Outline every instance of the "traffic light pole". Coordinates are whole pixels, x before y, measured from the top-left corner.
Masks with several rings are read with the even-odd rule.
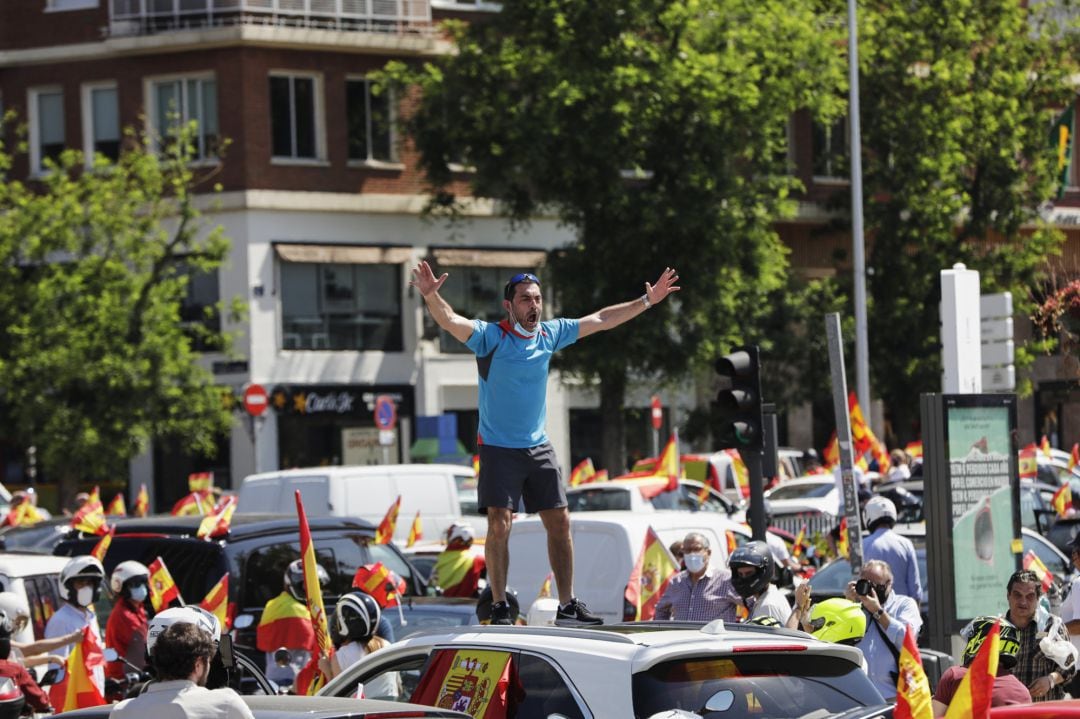
[[[750,489],[750,504],[749,508],[750,524],[753,540],[766,541],[766,530],[764,506],[764,487],[762,467],[763,452],[759,451],[739,451],[748,470]]]

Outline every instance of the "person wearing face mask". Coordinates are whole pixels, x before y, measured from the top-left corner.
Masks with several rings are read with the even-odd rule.
[[[110,719],[141,719],[145,717],[156,719],[254,719],[252,712],[240,695],[230,688],[209,689],[207,685],[218,646],[221,625],[213,615],[196,607],[172,607],[155,616],[147,635],[147,649],[156,677],[139,696],[125,700],[115,705],[109,715]]]
[[[719,618],[727,622],[737,622],[740,598],[732,584],[730,572],[710,566],[711,549],[708,538],[697,532],[690,532],[683,540],[683,562],[686,568],[672,579],[658,602],[655,614],[656,620],[697,621],[710,621]]]
[[[130,560],[122,562],[114,569],[110,579],[110,587],[116,599],[107,623],[105,636],[106,646],[115,649],[119,656],[141,670],[145,665],[145,650],[148,622],[145,604],[148,594],[149,569],[140,562]],[[128,665],[119,659],[107,665],[106,676],[123,680]]]
[[[417,288],[437,325],[476,354],[479,377],[479,456],[478,501],[489,522],[484,548],[489,584],[492,591],[491,624],[508,625],[514,622],[506,596],[506,582],[510,558],[508,544],[513,514],[522,502],[526,513],[538,513],[546,530],[548,554],[560,599],[555,625],[573,626],[594,625],[603,621],[573,595],[573,549],[566,495],[563,487],[562,472],[546,432],[546,395],[551,355],[592,334],[614,328],[638,316],[679,290],[676,270],[666,267],[655,284],[645,283],[643,296],[607,307],[577,319],[565,318],[542,320],[543,304],[539,277],[526,271],[513,275],[504,286],[502,308],[507,318],[496,324],[460,316],[439,293],[448,275],[436,276],[426,260],[414,267],[410,285]]]
[[[92,604],[99,598],[105,575],[104,569],[99,561],[91,556],[77,556],[68,561],[59,574],[59,593],[64,603],[46,623],[45,638],[52,638],[71,634],[88,626],[100,644],[103,636]],[[64,705],[68,678],[63,665],[50,663],[49,667],[58,669],[57,681],[50,687],[49,693],[52,704],[59,707]],[[91,677],[100,692],[104,693],[104,670],[100,665],[91,669]],[[72,648],[73,644],[54,650],[55,655],[66,659]]]
[[[859,603],[867,617],[865,635],[856,645],[862,652],[867,663],[867,674],[886,700],[891,702],[896,696],[898,660],[908,625],[917,636],[922,626],[922,621],[917,600],[893,591],[893,576],[889,565],[881,560],[872,560],[863,564],[859,579],[849,582],[845,590],[845,595],[848,600]]]

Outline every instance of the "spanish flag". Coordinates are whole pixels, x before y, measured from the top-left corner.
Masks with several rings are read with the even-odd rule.
[[[794,541],[792,548],[792,556],[796,558],[801,557],[806,548],[804,543],[805,541],[807,529],[807,525],[803,524],[799,532]]]
[[[839,538],[836,544],[838,553],[841,556],[847,558],[849,555],[849,539],[848,532],[847,517],[845,516],[841,518],[839,532]]]
[[[200,607],[210,612],[216,616],[221,624],[223,630],[229,629],[228,604],[228,580],[229,576],[226,572],[221,579],[210,589],[205,597],[199,604]]]
[[[95,492],[91,494],[91,498],[76,512],[71,521],[72,528],[83,533],[100,535],[105,534],[108,530],[106,519],[100,499],[94,500],[97,491],[95,487]]]
[[[1068,462],[1068,470],[1071,474],[1075,468],[1080,464],[1080,443],[1074,443],[1074,444],[1071,450]]]
[[[322,656],[329,658],[333,653],[333,645],[329,634],[327,619],[322,596],[322,591],[318,576],[318,569],[314,547],[301,496],[300,490],[295,490],[295,496],[299,525],[301,558],[304,575],[304,583],[307,603],[318,649]],[[328,678],[316,669],[315,675],[306,688],[308,695],[313,695],[324,685]],[[317,656],[311,657],[317,664]],[[301,691],[305,688],[297,686],[297,690]]]
[[[206,516],[201,522],[196,537],[202,539],[209,539],[226,535],[228,533],[232,518],[238,501],[235,495],[226,496],[212,514]]]
[[[144,517],[148,515],[149,511],[149,499],[147,487],[144,482],[141,487],[137,495],[133,509],[133,516],[140,517]]]
[[[281,647],[303,648],[313,652],[317,650],[318,645],[316,641],[310,613],[305,603],[296,599],[287,591],[283,591],[278,596],[268,601],[263,610],[256,632],[256,648],[265,652],[272,652]]]
[[[94,558],[103,563],[108,550],[114,535],[115,527],[110,527],[108,531],[95,544],[90,553]]]
[[[741,494],[742,498],[749,498],[750,493],[749,480],[749,471],[738,450],[732,449],[725,450],[731,459],[733,472]]]
[[[677,432],[673,432],[663,450],[657,462],[654,472],[656,476],[667,478],[666,491],[678,490],[680,474],[680,459],[678,437]]]
[[[171,509],[170,514],[174,516],[200,516],[205,515],[213,509],[213,503],[208,494],[197,492],[192,492],[178,500]]]
[[[912,627],[908,624],[902,648],[899,654],[896,703],[893,713],[894,719],[933,719],[932,695],[928,679],[921,662],[921,657]]]
[[[407,548],[415,546],[415,544],[423,538],[421,517],[420,516],[420,511],[418,510],[412,523],[406,545]]]
[[[125,501],[122,493],[117,493],[105,510],[105,515],[127,516]]]
[[[407,589],[406,582],[395,573],[380,562],[376,562],[358,567],[352,583],[353,588],[359,589],[372,596],[383,609],[395,606],[399,604],[398,598],[404,595]]]
[[[905,447],[905,452],[914,459],[921,458],[923,457],[923,444],[920,439],[908,443]]]
[[[1000,623],[995,623],[973,660],[968,672],[963,677],[945,714],[945,719],[984,719],[989,716],[993,689],[998,665],[1000,646]]]
[[[210,492],[214,486],[214,477],[213,472],[202,472],[198,473],[193,473],[189,474],[188,479],[189,492],[194,493],[201,493],[205,494]]]
[[[1052,504],[1057,512],[1059,517],[1064,517],[1068,515],[1069,511],[1072,507],[1072,497],[1070,484],[1069,484],[1067,478],[1065,482],[1053,495],[1052,500]]]
[[[607,469],[596,470],[598,471],[585,483],[596,483],[605,482],[609,481],[609,474]]]
[[[647,530],[643,545],[631,574],[624,594],[627,601],[636,608],[635,620],[649,620],[654,617],[656,605],[666,589],[670,581],[679,571],[678,564],[658,536],[651,526]]]
[[[148,566],[149,574],[149,588],[151,603],[155,613],[170,606],[174,600],[178,600],[182,606],[183,602],[178,588],[160,555]]]
[[[596,471],[591,458],[586,458],[577,464],[571,471],[569,479],[569,487],[575,487],[587,482],[595,475]]]
[[[1043,435],[1040,442],[1039,448],[1047,459],[1051,459],[1052,457],[1051,445],[1046,435]]]
[[[463,707],[468,709],[468,714],[476,719],[498,719],[515,715],[516,707],[525,697],[510,651],[466,649],[442,649],[434,652],[427,668],[409,700],[413,703],[445,708]]]
[[[61,711],[72,711],[76,709],[103,705],[107,703],[102,694],[102,688],[96,685],[90,672],[99,667],[104,668],[105,662],[102,650],[89,626],[85,626],[83,630],[82,640],[74,645],[67,659],[66,670],[67,674],[65,695]]]
[[[1019,451],[1019,475],[1021,479],[1035,479],[1037,475],[1037,459],[1036,457],[1038,449],[1034,443],[1026,446]]]
[[[38,511],[29,498],[24,498],[18,505],[10,510],[4,519],[0,526],[31,526],[43,520],[44,516]]]
[[[1043,593],[1047,592],[1053,587],[1054,576],[1034,552],[1032,549],[1024,554],[1022,565],[1024,569],[1033,572],[1040,578]]]
[[[387,544],[391,542],[394,535],[401,503],[401,495],[398,495],[396,499],[389,508],[385,516],[376,529],[375,544]]]
[[[822,455],[823,463],[825,467],[830,469],[838,465],[840,460],[838,440],[836,432],[834,431],[829,441],[823,450]]]

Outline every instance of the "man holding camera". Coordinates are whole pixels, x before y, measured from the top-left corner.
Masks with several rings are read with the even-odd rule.
[[[861,650],[867,663],[867,674],[886,700],[891,701],[895,699],[897,682],[898,658],[909,625],[917,636],[922,624],[918,602],[913,598],[893,592],[893,574],[888,564],[880,560],[870,560],[863,565],[859,579],[849,582],[844,595],[851,601],[860,603],[867,616],[867,626],[865,634],[856,646]]]

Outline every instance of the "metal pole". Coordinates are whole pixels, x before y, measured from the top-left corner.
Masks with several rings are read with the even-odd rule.
[[[868,423],[873,429],[870,393],[867,324],[867,304],[863,214],[859,80],[858,42],[855,0],[847,0],[849,39],[849,107],[853,264],[856,344],[855,348],[856,392],[860,406]]]

